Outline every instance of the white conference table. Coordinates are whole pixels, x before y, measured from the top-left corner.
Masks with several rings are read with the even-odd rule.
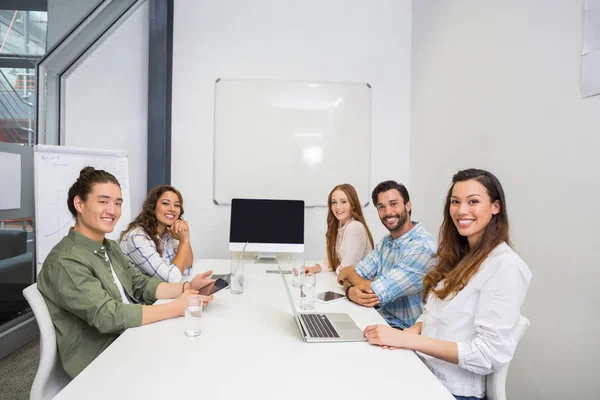
[[[278,269],[276,264],[257,264],[246,260],[244,294],[232,295],[227,288],[216,293],[213,302],[205,308],[202,319],[202,334],[192,339],[183,335],[184,318],[171,319],[127,330],[55,397],[56,400],[79,399],[237,399],[380,399],[389,398],[445,400],[454,398],[411,350],[387,350],[361,342],[339,343],[305,343],[300,335],[279,274],[266,274],[266,270]],[[347,312],[362,330],[369,324],[385,323],[376,310],[359,306],[346,300],[329,304],[315,303],[315,311]],[[229,273],[229,260],[197,260],[194,264],[192,275],[211,269],[216,273]],[[331,289],[341,292],[333,273],[319,273],[317,277],[316,293]],[[296,307],[300,289],[291,287]]]

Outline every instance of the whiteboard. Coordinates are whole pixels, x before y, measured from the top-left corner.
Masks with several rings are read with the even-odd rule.
[[[68,190],[79,176],[80,170],[87,166],[108,171],[116,177],[120,184],[123,198],[122,214],[112,233],[105,235],[111,239],[116,240],[131,220],[131,213],[128,164],[128,155],[122,151],[87,149],[59,146],[39,145],[35,147],[34,162],[35,186],[36,252],[38,272],[51,249],[68,233],[70,227],[74,226],[75,222],[67,207]]]
[[[232,198],[253,198],[303,200],[307,206],[326,206],[328,194],[334,186],[344,183],[352,183],[365,205],[370,197],[371,87],[365,83],[343,83],[220,79],[215,84],[214,156],[213,197],[215,204],[230,204]]]

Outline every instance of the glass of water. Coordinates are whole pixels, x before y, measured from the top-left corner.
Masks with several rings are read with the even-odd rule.
[[[305,275],[302,283],[300,287],[300,308],[304,310],[310,310],[314,309],[315,297],[316,275],[315,274],[311,275]]]
[[[195,337],[201,335],[201,326],[202,308],[203,304],[202,301],[202,297],[198,295],[191,295],[186,297],[185,302],[186,306],[185,311],[185,327],[184,334],[189,337]]]
[[[300,287],[305,277],[304,264],[304,260],[292,260],[292,286],[296,287]]]
[[[230,290],[232,294],[239,294],[243,293],[244,287],[244,265],[243,261],[231,261],[231,271],[230,286]]]

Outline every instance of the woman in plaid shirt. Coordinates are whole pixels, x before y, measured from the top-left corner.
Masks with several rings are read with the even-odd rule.
[[[169,185],[161,185],[152,189],[144,202],[141,213],[131,222],[126,230],[121,234],[120,245],[122,250],[133,265],[146,275],[156,277],[167,282],[181,282],[183,277],[189,275],[193,260],[193,255],[190,243],[189,228],[188,222],[182,219],[184,212],[182,195],[178,190]]]

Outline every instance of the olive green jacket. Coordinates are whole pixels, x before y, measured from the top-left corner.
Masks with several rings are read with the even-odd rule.
[[[128,328],[140,326],[142,321],[142,306],[138,304],[125,304],[114,281],[109,262],[105,258],[106,253],[125,292],[133,301],[148,304],[156,301],[156,290],[161,281],[156,278],[145,276],[129,263],[116,242],[106,239],[101,244],[78,233],[71,228],[68,234],[49,253],[38,276],[37,285],[46,302],[55,328],[60,359],[65,370],[69,376],[75,377],[121,334]]]

